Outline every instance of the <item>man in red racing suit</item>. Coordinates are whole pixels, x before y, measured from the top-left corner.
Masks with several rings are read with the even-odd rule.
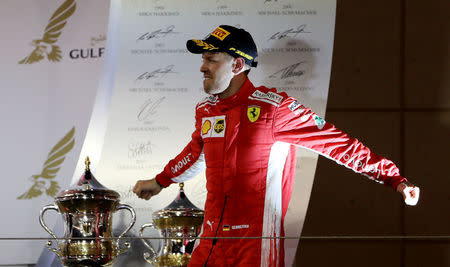
[[[293,180],[295,176],[296,153],[297,145],[312,150],[376,181],[392,187],[394,190],[408,188],[410,193],[409,197],[418,198],[418,188],[408,184],[392,161],[375,154],[356,139],[352,138],[321,118],[298,101],[285,93],[264,87],[254,87],[243,70],[245,66],[236,75],[232,76],[228,87],[223,91],[208,97],[196,106],[195,129],[190,142],[181,153],[168,163],[162,172],[152,180],[138,181],[134,189],[137,195],[147,199],[172,183],[178,183],[188,180],[206,168],[207,188],[208,193],[205,205],[205,215],[201,237],[279,237],[284,235],[284,219],[292,192]],[[284,266],[284,252],[283,239],[271,238],[262,239],[198,239],[189,266]],[[195,40],[188,42],[188,49],[192,52],[202,51],[204,60],[201,70],[205,75],[204,88],[208,92],[208,82],[220,80],[220,69],[215,69],[214,61],[218,55],[227,53],[215,53],[199,50],[208,45],[216,47],[223,43],[213,42],[217,31],[230,35],[238,35],[234,27],[222,25],[204,41]],[[251,67],[252,62],[241,54],[252,55],[240,46],[238,59]],[[227,95],[228,91],[238,79],[238,86],[233,93]]]

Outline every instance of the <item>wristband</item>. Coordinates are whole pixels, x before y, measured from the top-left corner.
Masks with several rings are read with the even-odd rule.
[[[156,183],[162,188],[166,188],[166,187],[159,183],[157,179],[155,178]]]

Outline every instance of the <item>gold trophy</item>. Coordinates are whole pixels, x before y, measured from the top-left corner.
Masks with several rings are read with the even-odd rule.
[[[55,201],[56,205],[52,204],[43,207],[40,212],[39,220],[42,227],[55,239],[56,244],[53,248],[53,242],[49,240],[47,243],[47,248],[58,256],[64,266],[108,266],[112,265],[117,256],[127,250],[131,245],[127,242],[124,243],[124,248],[120,248],[119,241],[131,228],[134,224],[136,220],[135,211],[131,206],[119,203],[120,199],[120,195],[116,192],[108,189],[99,183],[91,173],[89,167],[89,158],[85,160],[86,168],[84,174],[73,188],[61,192],[56,196]],[[61,214],[65,224],[65,229],[64,238],[59,240],[56,236],[46,225],[43,218],[44,214],[48,210],[54,210]],[[127,209],[132,215],[131,221],[127,228],[116,239],[112,235],[112,217],[114,212],[121,209]]]
[[[143,239],[144,244],[147,246],[151,253],[147,252],[144,253],[144,259],[148,262],[156,266],[187,266],[191,256],[195,240],[200,231],[204,216],[204,211],[199,209],[189,201],[184,192],[184,184],[180,182],[180,190],[176,199],[164,209],[154,212],[152,216],[153,223],[143,224],[140,230],[140,237],[143,238],[143,232],[145,228],[150,227],[158,229],[162,239],[159,250],[157,253],[150,243]]]

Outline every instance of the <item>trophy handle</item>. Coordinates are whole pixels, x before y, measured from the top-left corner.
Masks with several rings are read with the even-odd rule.
[[[151,244],[152,243],[147,242],[143,237],[143,233],[144,229],[148,227],[155,228],[153,223],[149,223],[142,225],[142,226],[139,232],[139,236],[140,236],[145,246],[151,251],[152,255],[151,257],[148,252],[145,252],[144,255],[144,259],[148,262],[154,265],[156,265],[156,257],[159,253],[160,252],[156,253],[155,251]],[[161,246],[160,250],[162,248]]]
[[[131,206],[124,204],[120,204],[117,206],[117,210],[124,209],[129,210],[132,216],[132,217],[131,221],[128,227],[118,236],[117,241],[117,242],[132,228],[136,221],[136,214],[134,210]],[[126,248],[120,249],[120,250],[119,254],[124,252],[130,248],[130,242],[126,241],[124,245],[125,245]]]
[[[55,239],[56,243],[56,247],[58,247],[59,243],[57,238],[55,234],[49,229],[45,223],[44,218],[43,218],[46,211],[49,210],[54,210],[58,212],[59,212],[58,206],[51,204],[43,207],[40,212],[39,219],[40,225]],[[46,245],[49,250],[60,256],[60,251],[52,247],[53,242],[50,240],[48,240],[47,245]]]

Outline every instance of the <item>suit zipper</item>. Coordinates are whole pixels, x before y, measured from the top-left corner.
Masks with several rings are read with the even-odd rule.
[[[219,223],[216,229],[216,233],[215,233],[214,237],[217,237],[218,231],[222,222],[224,212],[228,196],[225,196],[225,198],[223,208],[220,217]],[[210,252],[204,264],[204,267],[208,267],[207,266],[208,261],[217,242],[217,238],[214,238],[212,244]]]

